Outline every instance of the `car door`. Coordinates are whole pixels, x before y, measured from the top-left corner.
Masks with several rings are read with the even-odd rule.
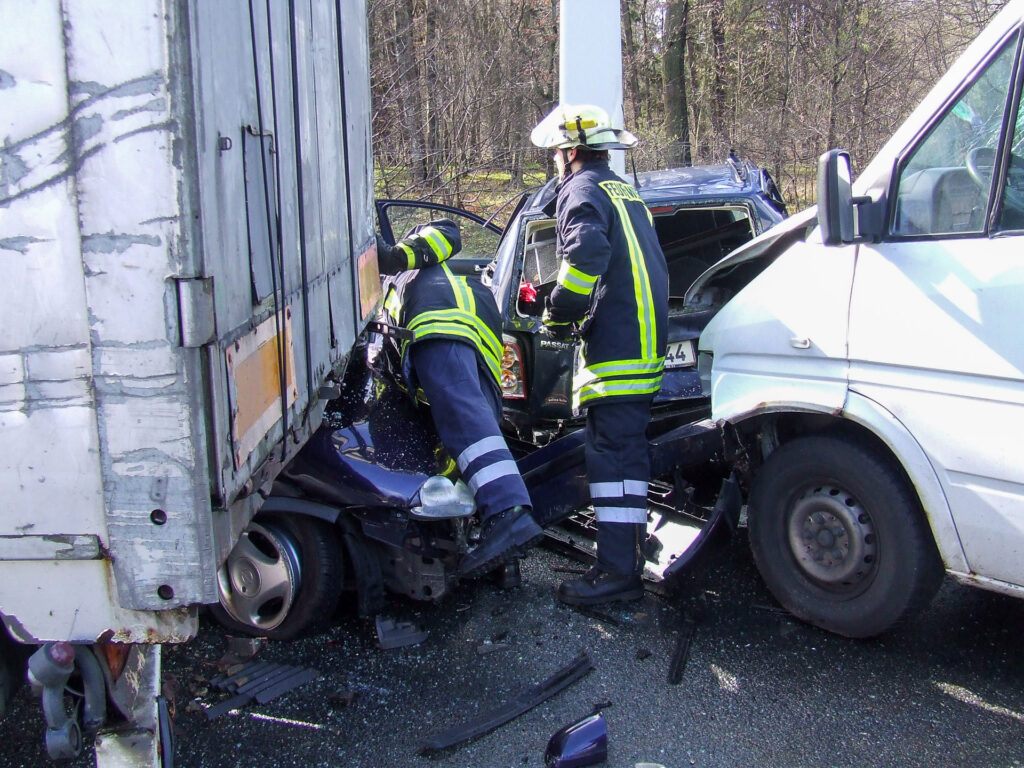
[[[503,230],[494,223],[467,211],[449,206],[413,201],[391,200],[382,199],[375,202],[380,233],[389,243],[394,243],[415,226],[440,218],[450,218],[459,226],[462,239],[462,251],[447,262],[454,273],[478,277],[493,258]]]
[[[1021,586],[1024,576],[1024,465],[1020,449],[1024,426],[1024,257],[1024,115],[1020,107],[1019,31],[1004,40],[896,163],[889,191],[889,225],[881,243],[860,245],[855,268],[849,323],[850,388],[885,406],[913,435],[929,457],[946,494],[971,572]]]

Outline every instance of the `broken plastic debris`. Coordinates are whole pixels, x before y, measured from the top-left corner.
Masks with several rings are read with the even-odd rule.
[[[397,622],[393,619],[377,616],[376,621],[376,628],[381,648],[386,650],[418,644],[424,641],[428,635],[427,631],[421,629],[411,622]]]
[[[267,644],[267,638],[238,637],[226,635],[227,644],[225,652],[216,664],[220,667],[231,667],[250,660],[262,650]]]
[[[418,750],[418,754],[431,754],[484,734],[504,724],[535,707],[568,687],[590,672],[594,668],[587,653],[582,653],[569,664],[544,681],[527,689],[505,704],[462,724],[432,735]]]
[[[604,762],[607,757],[607,725],[601,713],[593,713],[582,719],[562,728],[550,737],[545,753],[545,767],[550,768],[580,768]]]
[[[696,626],[692,620],[687,618],[683,622],[678,641],[670,662],[667,682],[671,685],[678,685],[681,681],[688,657],[692,639]]]
[[[207,709],[205,713],[209,720],[245,705],[254,700],[263,704],[299,686],[316,679],[319,673],[314,669],[297,667],[269,662],[253,662],[234,669],[232,673],[218,675],[210,681],[210,686],[236,694],[234,696]]]

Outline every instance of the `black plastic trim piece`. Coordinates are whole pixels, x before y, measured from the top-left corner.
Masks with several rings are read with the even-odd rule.
[[[594,667],[588,655],[584,651],[569,664],[544,681],[527,689],[503,705],[465,723],[434,734],[417,750],[418,754],[431,754],[487,733],[521,715],[562,691],[588,674]]]

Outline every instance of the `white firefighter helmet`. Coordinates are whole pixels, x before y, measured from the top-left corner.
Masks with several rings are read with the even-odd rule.
[[[559,104],[534,128],[530,135],[531,141],[536,146],[549,149],[566,149],[576,146],[582,146],[593,150],[626,149],[632,148],[637,142],[636,136],[625,130],[613,127],[607,112],[600,107],[593,105],[567,105]]]

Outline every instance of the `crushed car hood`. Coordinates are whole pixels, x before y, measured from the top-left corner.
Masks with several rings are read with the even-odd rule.
[[[806,238],[811,229],[816,226],[817,206],[813,206],[789,217],[752,240],[733,251],[710,267],[697,278],[687,291],[684,302],[688,308],[698,309],[722,303],[722,298],[726,300],[739,290],[794,241]],[[730,296],[722,297],[720,291],[714,290],[727,276],[737,272],[739,267],[756,263],[761,262],[756,269],[744,269],[742,278],[731,286]]]

